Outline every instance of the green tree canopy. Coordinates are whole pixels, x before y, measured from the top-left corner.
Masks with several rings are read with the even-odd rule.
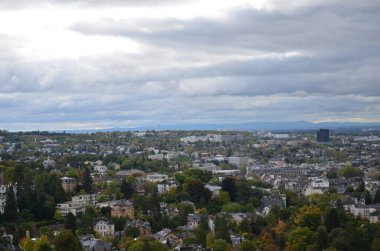
[[[363,171],[359,168],[350,166],[351,165],[348,165],[344,166],[339,169],[338,169],[337,173],[339,177],[351,178],[354,177],[363,177],[364,175]]]
[[[289,233],[286,242],[286,251],[305,251],[308,246],[314,243],[314,233],[307,227],[297,227]]]
[[[62,229],[55,239],[55,247],[56,251],[81,251],[83,250],[79,242],[78,238],[74,235],[72,231],[67,229]]]
[[[6,201],[4,209],[4,217],[7,222],[16,222],[18,218],[18,211],[17,204],[14,191],[12,186],[11,186],[9,187],[8,187],[6,195]]]

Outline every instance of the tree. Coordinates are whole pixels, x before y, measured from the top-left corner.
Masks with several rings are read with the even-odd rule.
[[[216,251],[227,251],[231,250],[231,248],[228,244],[224,239],[216,239],[214,242],[213,246],[213,250]]]
[[[229,203],[224,205],[222,209],[222,212],[241,212],[243,208],[244,207],[240,204],[235,202],[233,203]]]
[[[196,230],[195,229],[195,234],[197,242],[198,243],[202,245],[204,247],[206,247],[206,242],[207,234],[209,230],[207,219],[206,217],[202,217],[200,222]]]
[[[329,179],[337,179],[338,177],[337,172],[332,170],[331,170],[327,172],[326,177]]]
[[[377,238],[373,239],[371,246],[371,251],[380,251],[380,238]]]
[[[60,210],[58,209],[56,209],[54,214],[53,219],[57,221],[63,221],[64,219],[62,215]]]
[[[368,205],[372,204],[372,198],[370,193],[367,189],[365,192],[365,204]]]
[[[215,219],[215,239],[220,239],[225,240],[229,243],[231,243],[231,241],[229,233],[228,222],[226,218],[222,216],[216,216]]]
[[[48,237],[43,235],[39,239],[38,238],[34,244],[34,251],[51,251],[53,250],[50,244]]]
[[[83,250],[79,241],[72,231],[67,229],[62,229],[55,239],[55,247],[56,251],[81,251]]]
[[[361,179],[358,187],[356,190],[357,192],[362,193],[366,191],[365,188],[365,183],[363,179]]]
[[[304,205],[299,211],[295,218],[294,222],[298,225],[302,227],[308,227],[309,229],[316,230],[321,221],[321,213],[320,208],[314,205]]]
[[[66,201],[67,199],[66,193],[65,192],[60,181],[58,180],[55,186],[54,199],[55,202],[57,203],[61,203]]]
[[[74,234],[77,228],[77,226],[76,217],[70,212],[66,215],[65,220],[64,228],[67,229],[72,230]]]
[[[136,238],[140,236],[140,232],[139,231],[136,227],[129,225],[125,228],[125,235],[132,238]]]
[[[79,227],[79,232],[82,234],[93,234],[94,232],[94,228],[93,230],[94,224],[94,219],[98,216],[97,213],[96,209],[91,205],[87,205],[86,208],[85,212],[81,217],[81,219]]]
[[[375,194],[373,201],[374,204],[380,203],[380,188],[379,186]]]
[[[213,178],[213,174],[212,172],[207,170],[193,169],[188,169],[184,171],[184,174],[194,179],[198,179],[205,183],[207,183]]]
[[[236,191],[237,201],[245,203],[249,200],[252,194],[252,189],[250,184],[245,180],[241,180],[237,182],[236,183]]]
[[[368,237],[368,233],[364,231],[363,225],[361,222],[357,221],[347,221],[345,225],[345,229],[347,230],[347,236],[350,241],[350,246],[351,250],[369,250],[371,247],[371,243]]]
[[[107,207],[103,207],[100,209],[100,213],[103,214],[101,215],[107,218],[110,218],[111,216],[111,214],[112,208],[108,206]]]
[[[247,219],[246,218],[242,220],[244,221],[241,221],[240,226],[239,224],[239,229],[241,233],[252,233],[252,229],[251,222]]]
[[[307,227],[297,227],[289,233],[288,238],[287,236],[286,246],[285,250],[294,251],[305,251],[307,247],[308,246],[312,244],[314,240],[313,236],[313,232]]]
[[[363,177],[364,175],[363,171],[359,168],[350,166],[351,165],[347,165],[342,167],[337,171],[338,175],[338,176],[348,178],[359,177]]]
[[[245,240],[244,242],[240,244],[239,249],[239,251],[255,251],[259,249],[259,246],[257,242],[249,240]]]
[[[215,240],[215,234],[213,232],[209,232],[206,237],[206,247],[207,249],[211,249],[213,246],[213,244]]]
[[[275,246],[275,241],[273,237],[273,233],[266,228],[264,228],[261,232],[258,238],[258,239],[262,244],[262,249],[266,251],[274,251],[278,249],[276,245]]]
[[[205,187],[204,183],[200,180],[196,179],[193,179],[186,181],[185,187],[185,191],[192,197],[192,201],[198,204],[199,205],[201,201],[205,203],[206,203],[211,199],[211,195],[212,195],[210,190],[206,188]],[[203,201],[202,199],[203,197]]]
[[[21,244],[22,249],[25,251],[34,251],[34,243],[32,242],[30,238],[26,238],[22,239],[20,244]]]
[[[156,240],[150,237],[142,237],[137,240],[133,241],[127,246],[127,250],[130,251],[167,251],[169,250],[167,247]]]
[[[328,242],[328,236],[326,228],[323,226],[319,226],[316,233],[316,237],[315,242],[318,249],[319,250],[325,250],[323,249],[327,248]]]
[[[121,184],[120,186],[120,190],[123,195],[125,199],[130,199],[132,196],[134,192],[134,189],[132,184],[128,182],[124,179]]]
[[[92,180],[89,169],[87,168],[89,167],[86,167],[83,174],[83,188],[88,194],[92,192]]]
[[[220,191],[217,197],[217,198],[220,202],[222,205],[226,204],[230,202],[230,200],[228,192],[224,191]]]
[[[227,178],[223,179],[221,186],[223,191],[224,191],[228,192],[231,201],[236,201],[237,191],[236,184],[234,179],[230,177],[225,177]]]
[[[7,222],[16,222],[18,218],[18,211],[16,199],[15,200],[15,195],[13,190],[13,186],[10,186],[7,190],[6,197],[6,201],[4,209],[4,217]]]
[[[124,217],[112,217],[112,222],[113,222],[115,227],[115,231],[122,231],[125,225],[128,220],[128,218]]]
[[[54,232],[52,228],[45,226],[38,228],[38,232],[40,236],[45,236],[50,240],[52,240],[54,237]]]
[[[338,228],[340,225],[339,215],[337,210],[334,208],[330,208],[327,212],[324,218],[324,223],[326,228],[328,232],[331,232],[334,228]]]
[[[31,201],[30,205],[31,211],[33,214],[36,220],[45,220],[43,219],[51,220],[54,216],[56,209],[56,204],[55,204],[53,196],[43,192],[38,192],[40,193],[33,193],[31,196]]]
[[[148,208],[155,221],[159,221],[160,220],[162,215],[161,210],[160,201],[160,197],[158,193],[157,187],[154,187],[154,188],[151,195],[148,198]]]

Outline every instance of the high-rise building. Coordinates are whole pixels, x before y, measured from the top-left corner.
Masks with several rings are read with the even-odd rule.
[[[328,142],[330,141],[329,136],[329,129],[319,129],[321,130],[317,131],[317,142]]]

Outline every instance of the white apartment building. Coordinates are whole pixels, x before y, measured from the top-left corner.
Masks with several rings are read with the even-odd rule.
[[[90,204],[95,205],[97,200],[98,196],[97,194],[86,194],[84,195],[73,196],[71,201],[57,204],[56,208],[59,210],[62,216],[66,216],[69,213],[71,213],[76,216],[76,215],[84,213],[86,208],[86,205]]]
[[[56,208],[60,211],[61,215],[65,217],[67,214],[71,213],[75,216],[76,216],[85,212],[86,204],[87,203],[80,203],[68,202],[64,202],[66,203],[61,203],[57,204]]]

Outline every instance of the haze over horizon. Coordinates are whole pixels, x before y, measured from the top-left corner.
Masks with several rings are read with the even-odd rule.
[[[15,130],[61,130],[111,128],[127,128],[162,125],[193,124],[232,124],[274,121],[281,122],[298,121],[321,122],[380,122],[380,77],[377,73],[380,65],[380,2],[375,0],[364,1],[342,0],[289,1],[271,0],[246,1],[242,0],[126,0],[32,0],[0,1],[0,129]]]

